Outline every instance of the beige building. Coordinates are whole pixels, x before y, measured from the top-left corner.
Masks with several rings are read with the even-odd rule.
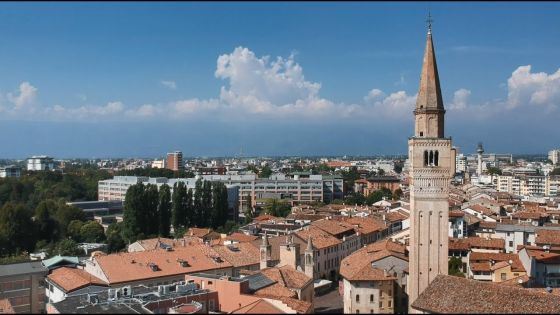
[[[448,232],[449,184],[455,172],[456,151],[452,148],[451,139],[444,137],[444,109],[430,27],[428,31],[427,39],[415,112],[415,135],[409,139],[409,154],[411,181],[410,198],[411,202],[410,221],[410,249],[409,303],[413,303],[418,296],[424,291],[437,275],[448,273]]]

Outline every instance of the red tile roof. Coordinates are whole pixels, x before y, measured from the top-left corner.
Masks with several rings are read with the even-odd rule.
[[[438,275],[416,300],[412,304],[412,308],[431,313],[461,313],[465,314],[472,313],[546,313],[551,314],[560,313],[560,299],[555,295],[536,292],[528,289],[488,282],[479,281],[445,275]]]
[[[536,232],[535,243],[541,245],[551,245],[556,246],[560,245],[560,230],[556,230],[538,229]]]
[[[96,277],[88,273],[81,269],[66,267],[59,267],[61,268],[54,269],[47,277],[50,281],[54,283],[65,292],[69,293],[82,288],[92,285],[104,286],[108,286],[108,284]]]
[[[396,279],[393,274],[387,273],[382,269],[373,267],[373,263],[381,259],[392,256],[408,261],[408,259],[405,255],[406,250],[405,246],[388,240],[373,243],[356,251],[342,260],[341,262],[339,274],[349,281],[375,281],[392,280]]]

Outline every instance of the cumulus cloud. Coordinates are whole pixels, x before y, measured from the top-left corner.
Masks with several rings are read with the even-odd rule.
[[[177,88],[176,82],[172,81],[170,81],[162,80],[160,83],[167,88],[171,89],[172,90],[176,90]]]
[[[93,119],[96,117],[104,116],[105,117],[118,116],[124,112],[125,106],[122,102],[114,101],[115,102],[110,102],[103,106],[95,106],[91,105],[76,107],[66,107],[59,105],[55,105],[51,107],[46,108],[44,112],[46,114],[53,114],[54,118],[73,119]]]
[[[449,107],[452,110],[463,110],[467,107],[469,96],[470,98],[471,92],[472,91],[462,88],[454,92],[454,96],[452,102]]]
[[[544,72],[535,73],[531,73],[531,65],[519,66],[512,74],[507,83],[508,91],[507,108],[511,109],[525,105],[533,105],[545,107],[549,111],[557,108],[560,101],[560,69],[550,75]]]
[[[411,119],[415,104],[417,96],[417,94],[413,95],[409,95],[404,91],[399,91],[393,93],[382,99],[375,102],[373,106],[375,113],[383,116],[388,117],[395,119]]]
[[[16,109],[23,108],[28,105],[33,104],[36,98],[37,92],[38,89],[26,81],[21,83],[19,87],[19,94],[15,93],[7,93],[7,99],[14,104]]]
[[[375,89],[370,90],[366,96],[365,95],[364,100],[366,103],[370,103],[376,101],[385,96],[385,94],[383,91],[373,88]]]

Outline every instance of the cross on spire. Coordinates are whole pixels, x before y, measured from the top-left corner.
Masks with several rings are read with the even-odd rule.
[[[426,21],[428,25],[428,34],[431,34],[432,28],[432,22],[434,21],[431,16],[431,12],[429,12],[428,17],[428,19]]]

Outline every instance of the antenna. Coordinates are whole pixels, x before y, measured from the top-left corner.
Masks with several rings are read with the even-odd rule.
[[[428,25],[428,34],[431,34],[432,30],[432,23],[434,20],[432,18],[430,10],[428,16],[428,17],[426,21],[426,22]]]

